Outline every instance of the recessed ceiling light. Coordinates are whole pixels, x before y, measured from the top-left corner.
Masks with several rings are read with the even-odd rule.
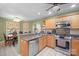
[[[49,11],[48,14],[49,15],[52,13]]]
[[[72,6],[71,4],[71,8],[75,7],[76,5],[77,4],[73,4]]]
[[[16,17],[15,17],[13,21],[20,22],[21,21],[20,18]]]
[[[40,15],[40,12],[38,12],[38,15]]]

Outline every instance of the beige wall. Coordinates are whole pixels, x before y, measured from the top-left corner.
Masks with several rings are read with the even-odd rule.
[[[15,29],[18,31],[16,32],[20,31],[20,26],[19,22],[11,21],[6,21],[6,35],[10,30]]]
[[[23,25],[23,32],[29,32],[29,22],[24,22]]]

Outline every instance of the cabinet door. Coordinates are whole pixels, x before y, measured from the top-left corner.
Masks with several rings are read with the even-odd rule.
[[[55,47],[55,37],[51,35],[49,36],[47,36],[47,46],[53,48]]]
[[[46,41],[46,36],[43,36],[43,48],[46,47],[47,42]]]
[[[42,37],[40,38],[39,39],[39,51],[43,49],[44,44],[43,39],[43,37]]]
[[[72,49],[71,54],[74,55],[79,56],[79,39],[77,39],[73,38],[72,41],[72,47],[71,51]]]
[[[55,19],[49,19],[45,20],[45,27],[48,28],[55,28]]]
[[[79,28],[79,15],[74,15],[72,16],[71,17],[71,28]]]
[[[26,56],[28,56],[28,42],[26,41],[21,39],[20,42],[20,51],[21,55]]]
[[[39,51],[43,49],[42,48],[43,43],[42,42],[42,38],[39,38]]]

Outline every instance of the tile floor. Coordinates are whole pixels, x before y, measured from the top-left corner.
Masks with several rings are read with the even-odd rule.
[[[47,47],[41,51],[37,56],[67,56],[63,54],[58,52],[53,49]]]
[[[15,47],[11,46],[6,46],[8,47],[0,47],[0,56],[20,56],[16,50],[16,45]],[[44,49],[38,54],[35,56],[67,56],[61,53],[57,52],[53,49],[47,47]]]
[[[15,46],[16,47],[12,46],[9,46],[5,47],[0,47],[0,56],[19,56],[18,52],[17,51],[17,47]]]

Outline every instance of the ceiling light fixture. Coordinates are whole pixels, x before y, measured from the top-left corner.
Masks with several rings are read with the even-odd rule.
[[[16,18],[15,17],[13,21],[18,22],[22,21],[17,17]]]
[[[38,12],[38,15],[40,15],[40,12]]]
[[[48,14],[49,15],[52,13],[49,11]]]
[[[71,8],[75,7],[76,5],[77,4],[73,4],[72,6],[71,4]]]

